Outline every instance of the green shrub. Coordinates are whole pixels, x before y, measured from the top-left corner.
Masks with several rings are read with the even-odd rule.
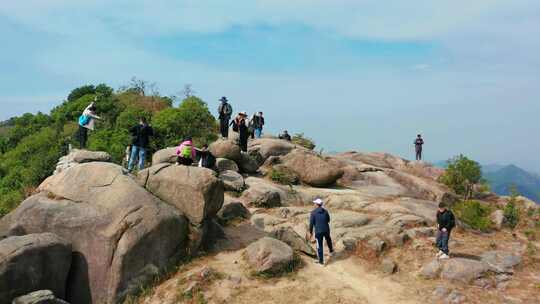
[[[458,219],[464,223],[475,229],[485,232],[490,230],[493,226],[491,219],[490,221],[491,208],[477,201],[471,200],[460,202],[453,206],[452,209]]]
[[[466,200],[472,197],[474,185],[482,181],[482,174],[480,165],[476,162],[462,155],[460,155],[448,161],[448,166],[443,175],[439,179],[440,182],[446,185],[460,195],[464,196]]]
[[[508,203],[506,205],[503,210],[504,216],[504,221],[506,225],[512,229],[516,227],[519,222],[519,220],[520,216],[518,207],[516,205],[515,199],[513,196]]]
[[[285,185],[290,185],[297,184],[298,182],[298,177],[296,173],[287,167],[278,165],[273,167],[272,168],[270,172],[270,177],[272,181]]]
[[[295,134],[292,138],[292,143],[302,146],[308,149],[313,150],[316,146],[312,139],[305,137],[303,133],[298,133],[300,134]]]

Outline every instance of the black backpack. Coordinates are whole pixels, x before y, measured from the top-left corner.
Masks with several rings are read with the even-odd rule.
[[[239,127],[235,119],[232,123],[232,128],[234,132],[238,132],[239,131]]]

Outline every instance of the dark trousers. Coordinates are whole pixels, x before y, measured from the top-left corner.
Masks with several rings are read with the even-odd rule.
[[[88,134],[88,129],[79,125],[78,137],[80,148],[81,149],[85,149],[86,147],[87,140]]]
[[[438,231],[437,237],[436,240],[436,244],[439,250],[440,250],[446,254],[448,255],[449,254],[448,241],[449,243],[450,233],[452,231]]]
[[[177,158],[177,164],[181,165],[190,166],[193,164],[193,160],[190,158],[186,158],[179,156]]]
[[[422,160],[422,149],[416,149],[416,158],[417,162],[418,160]]]
[[[320,264],[324,263],[323,242],[323,238],[325,239],[330,252],[333,252],[333,246],[329,231],[324,233],[316,233],[315,236],[317,244],[317,251],[319,262]]]
[[[220,130],[222,137],[228,138],[229,126],[229,118],[220,118]]]
[[[241,133],[240,134],[239,140],[240,144],[240,147],[243,152],[247,152],[248,142],[249,135],[247,131],[245,134]]]

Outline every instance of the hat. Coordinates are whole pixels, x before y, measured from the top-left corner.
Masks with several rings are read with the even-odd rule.
[[[239,115],[246,116],[247,116],[247,112],[243,111],[239,113]]]
[[[324,203],[322,199],[320,198],[318,198],[314,200],[313,203],[319,205],[319,206],[323,206]]]
[[[228,101],[226,97],[224,96],[220,98],[219,101],[226,102]]]

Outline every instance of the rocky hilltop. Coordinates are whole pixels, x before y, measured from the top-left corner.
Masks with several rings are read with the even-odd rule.
[[[40,185],[36,193],[0,220],[0,303],[213,303],[538,303],[540,288],[537,243],[518,229],[513,231],[503,228],[499,210],[492,215],[498,229],[487,233],[476,232],[460,222],[451,240],[452,259],[439,261],[434,258],[435,215],[438,203],[456,204],[460,198],[436,180],[444,171],[422,162],[411,162],[388,154],[351,152],[327,156],[272,137],[251,141],[248,153],[241,153],[234,141],[218,140],[209,147],[217,159],[216,170],[174,165],[174,149],[165,149],[153,154],[152,166],[133,175],[112,163],[107,153],[75,150],[59,161],[56,172]],[[332,235],[337,252],[324,268],[310,262],[316,254],[312,244],[306,240],[311,201],[316,197],[322,197],[331,215]],[[509,199],[483,193],[478,199],[495,206],[503,206]],[[519,205],[531,216],[537,213],[537,205],[524,201]]]

